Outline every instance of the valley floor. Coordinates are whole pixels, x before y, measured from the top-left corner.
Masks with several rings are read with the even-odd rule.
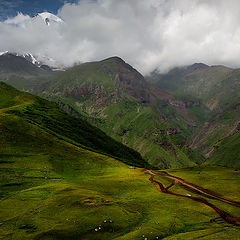
[[[1,172],[5,172],[7,167],[11,173],[7,176],[1,176],[0,227],[0,239],[84,239],[108,239],[123,240],[146,239],[240,239],[240,227],[229,223],[221,217],[211,208],[200,202],[194,201],[193,198],[201,198],[225,212],[236,217],[240,217],[240,211],[239,206],[235,206],[195,191],[175,179],[169,178],[161,171],[154,174],[141,169],[131,169],[126,165],[110,158],[88,152],[87,150],[75,149],[75,153],[80,160],[69,166],[69,171],[58,175],[39,169],[34,169],[30,172],[23,174],[16,165],[18,156],[5,156],[1,161]],[[227,199],[236,203],[240,198],[240,178],[239,171],[221,167],[202,166],[180,169],[171,169],[166,172],[172,176],[176,176],[189,183],[209,189],[214,197],[216,192],[218,198]],[[165,194],[164,190],[160,193],[149,180],[153,176],[155,181],[161,183],[165,190],[176,194]],[[79,172],[79,163],[84,159],[89,168]],[[92,168],[91,161],[98,161]],[[15,167],[11,168],[11,162],[15,162]],[[27,158],[23,156],[22,160]]]

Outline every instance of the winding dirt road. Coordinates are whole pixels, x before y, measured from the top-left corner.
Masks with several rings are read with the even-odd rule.
[[[235,217],[228,213],[220,209],[213,204],[208,202],[206,199],[198,197],[194,197],[190,195],[189,196],[172,192],[173,191],[169,191],[169,188],[179,183],[185,187],[197,193],[205,196],[209,198],[215,199],[228,204],[238,207],[240,207],[240,202],[238,202],[223,198],[218,194],[211,191],[203,188],[191,183],[186,182],[185,180],[175,176],[171,175],[166,172],[162,171],[160,173],[156,174],[149,170],[148,169],[145,173],[150,175],[150,176],[149,180],[154,184],[159,191],[163,193],[186,198],[199,202],[209,207],[213,210],[224,220],[228,223],[233,225],[240,226],[240,217]],[[154,180],[154,177],[158,175],[167,178],[174,180],[172,184],[168,187],[164,187],[164,185],[158,181]]]
[[[192,192],[196,192],[205,196],[209,198],[215,199],[231,205],[238,207],[240,207],[240,202],[235,201],[227,199],[222,197],[218,194],[214,192],[207,189],[205,189],[195,184],[190,183],[186,181],[185,180],[175,176],[171,175],[164,171],[162,171],[157,175],[161,176],[174,180],[175,183],[179,183],[184,186],[191,191],[191,190],[195,190]]]

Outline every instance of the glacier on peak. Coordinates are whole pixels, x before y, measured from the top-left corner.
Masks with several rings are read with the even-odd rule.
[[[3,51],[5,52],[0,52],[0,56],[4,55],[8,53],[8,51]]]
[[[33,16],[33,19],[39,17],[49,26],[52,23],[63,23],[64,21],[62,19],[55,15],[51,13],[47,12],[41,12],[43,13],[38,13]]]

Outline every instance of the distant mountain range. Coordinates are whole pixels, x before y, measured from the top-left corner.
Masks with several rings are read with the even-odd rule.
[[[46,65],[41,65],[36,61],[34,59],[32,55],[28,55],[20,56],[16,54],[12,54],[7,52],[0,56],[0,77],[1,81],[5,81],[5,82],[18,88],[19,89],[27,91],[33,91],[35,86],[40,84],[51,76],[58,74],[58,71],[54,71]]]
[[[201,100],[206,107],[212,111],[216,111],[220,110],[224,108],[230,103],[239,97],[240,81],[239,83],[240,69],[233,69],[223,66],[209,66],[201,63],[197,63],[190,66],[179,68],[175,68],[166,74],[160,74],[155,70],[147,79],[152,83],[162,89],[178,96],[183,97],[189,96],[197,98]]]

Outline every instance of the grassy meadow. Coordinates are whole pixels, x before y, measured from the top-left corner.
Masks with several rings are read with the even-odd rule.
[[[121,147],[117,153],[112,152],[100,142],[110,141],[107,136],[103,136],[100,132],[96,132],[96,136],[102,136],[102,140],[92,139],[93,134],[85,138],[83,132],[79,132],[80,138],[60,128],[61,124],[67,124],[67,118],[62,112],[58,112],[64,118],[54,121],[57,109],[48,105],[43,119],[43,112],[38,108],[33,109],[32,105],[40,104],[33,95],[23,94],[2,83],[0,91],[0,217],[0,239],[7,240],[59,240],[63,239],[96,240],[105,240],[112,239],[116,240],[191,239],[240,239],[240,228],[226,223],[220,219],[216,213],[202,204],[188,199],[160,193],[149,180],[144,168],[130,167],[135,160],[140,162],[144,167],[144,161],[136,154],[130,150],[126,156],[122,154],[129,149]],[[171,174],[181,177],[188,181],[217,192],[227,198],[238,200],[240,196],[239,184],[240,180],[239,172],[232,169],[220,167],[197,166],[189,168],[168,170]],[[234,207],[212,200],[208,200],[236,216],[240,216],[240,211]],[[188,190],[176,185],[170,189],[183,194],[187,194]],[[172,183],[165,178],[158,176],[158,180],[167,186]],[[38,117],[33,119],[35,113]],[[41,114],[43,121],[39,120]],[[96,149],[92,149],[96,143]],[[55,127],[51,127],[54,122]],[[100,154],[99,149],[103,149]]]

